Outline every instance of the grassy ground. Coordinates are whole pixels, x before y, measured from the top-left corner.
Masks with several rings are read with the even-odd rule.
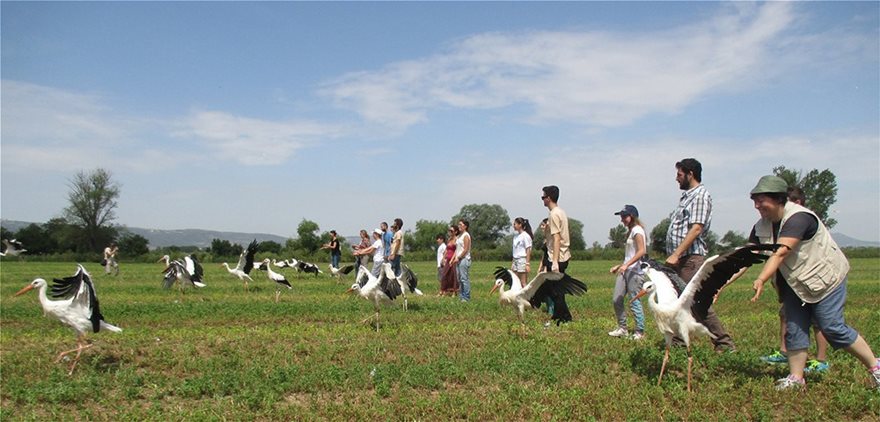
[[[586,296],[568,300],[576,321],[560,328],[542,329],[543,312],[527,313],[528,333],[521,338],[512,310],[498,307],[497,298],[488,296],[494,263],[475,263],[472,269],[474,299],[470,304],[436,296],[435,271],[431,263],[412,263],[428,296],[411,299],[408,313],[397,304],[383,309],[380,333],[360,322],[372,312],[372,306],[360,298],[343,294],[352,277],[338,283],[328,277],[290,277],[295,289],[283,292],[280,303],[273,303],[274,287],[259,273],[249,291],[216,264],[206,265],[206,288],[181,295],[175,290],[161,290],[161,264],[123,264],[119,278],[107,277],[95,263],[87,267],[94,275],[106,320],[125,329],[122,333],[103,332],[89,336],[96,346],[84,353],[79,368],[68,378],[65,363],[53,364],[54,355],[75,345],[74,333],[42,315],[35,293],[13,299],[13,294],[35,277],[61,277],[74,273],[74,263],[36,263],[3,261],[0,271],[0,353],[0,401],[1,420],[44,419],[234,419],[429,420],[447,419],[534,420],[776,420],[880,420],[880,393],[869,388],[867,371],[843,351],[830,354],[831,373],[810,379],[807,393],[775,392],[772,383],[787,371],[762,364],[757,358],[772,351],[778,344],[775,293],[769,290],[758,304],[750,304],[750,276],[728,288],[715,307],[739,347],[738,353],[715,355],[707,338],[695,341],[695,392],[687,394],[685,351],[675,350],[662,386],[655,386],[662,358],[662,338],[648,315],[648,338],[640,343],[606,336],[615,325],[610,300],[613,278],[606,272],[613,262],[573,262],[569,272],[591,287]],[[879,259],[855,259],[850,274],[847,319],[880,352]]]

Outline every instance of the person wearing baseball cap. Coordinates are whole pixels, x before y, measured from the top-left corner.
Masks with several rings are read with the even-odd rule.
[[[381,271],[381,267],[384,262],[384,246],[382,238],[384,232],[378,228],[373,231],[373,243],[368,247],[359,249],[353,252],[354,256],[373,254],[373,264],[371,272],[375,277],[379,277]]]
[[[608,332],[608,336],[619,337],[625,337],[629,335],[624,299],[636,297],[644,281],[644,272],[638,262],[647,254],[647,238],[645,230],[639,218],[639,213],[636,207],[632,205],[625,205],[623,209],[613,214],[620,216],[621,223],[628,229],[625,247],[625,256],[622,264],[613,266],[609,272],[617,275],[612,297],[612,301],[618,326],[615,330]],[[641,340],[644,336],[644,316],[642,304],[638,299],[629,303],[635,319],[635,330],[630,339]]]
[[[787,199],[788,184],[778,176],[768,175],[761,177],[749,194],[761,218],[752,228],[749,239],[752,244],[779,244],[780,246],[764,264],[753,284],[755,292],[751,302],[759,300],[765,282],[774,277],[782,298],[786,319],[786,335],[785,339],[790,375],[777,381],[776,389],[805,389],[804,371],[807,359],[807,351],[810,345],[809,331],[813,318],[832,347],[845,350],[858,359],[868,370],[874,379],[875,387],[880,391],[880,362],[862,336],[844,321],[843,309],[846,299],[846,287],[849,263],[827,228],[814,212]]]

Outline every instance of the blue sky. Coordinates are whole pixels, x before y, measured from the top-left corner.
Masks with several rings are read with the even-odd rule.
[[[34,3],[2,2],[2,159],[2,218],[42,222],[59,215],[67,204],[68,182],[77,171],[105,167],[122,186],[116,223],[137,227],[168,229],[193,228],[292,235],[303,218],[348,236],[399,216],[410,229],[418,219],[447,220],[467,203],[501,204],[512,217],[544,218],[539,189],[551,183],[561,187],[560,206],[585,225],[585,240],[604,242],[622,204],[636,204],[649,228],[668,215],[678,201],[674,162],[686,157],[699,158],[716,207],[712,230],[747,232],[758,216],[747,194],[759,177],[778,165],[796,169],[831,169],[839,180],[838,202],[832,209],[837,231],[863,240],[880,241],[880,3],[545,2],[417,3],[144,2]]]

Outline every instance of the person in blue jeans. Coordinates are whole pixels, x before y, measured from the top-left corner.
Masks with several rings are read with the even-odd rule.
[[[331,266],[338,269],[340,264],[341,252],[340,244],[335,230],[331,230],[330,232],[331,240],[326,244],[322,245],[321,249],[330,249]]]
[[[625,205],[622,210],[614,214],[620,216],[621,222],[628,230],[625,248],[625,256],[622,264],[616,265],[609,270],[613,274],[617,274],[612,300],[618,325],[616,329],[608,333],[609,336],[618,337],[624,337],[629,334],[627,326],[627,317],[625,309],[625,299],[633,298],[640,289],[643,282],[644,272],[640,265],[641,259],[646,255],[647,247],[647,240],[646,233],[639,219],[638,209],[632,205]],[[630,303],[630,308],[633,313],[636,325],[635,331],[631,338],[635,340],[641,340],[644,335],[644,315],[642,305],[638,299]]]
[[[453,258],[452,264],[456,265],[458,270],[460,289],[460,300],[467,303],[470,299],[470,288],[469,271],[471,264],[471,250],[472,244],[471,237],[468,231],[469,227],[469,221],[462,219],[457,222],[460,233],[456,241],[456,254]]]

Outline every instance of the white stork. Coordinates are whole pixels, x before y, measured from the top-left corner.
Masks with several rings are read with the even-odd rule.
[[[240,255],[236,268],[230,268],[227,262],[223,262],[220,266],[224,266],[229,273],[237,277],[244,282],[245,291],[249,291],[248,281],[253,281],[249,274],[254,267],[254,256],[259,243],[254,239],[244,251]]]
[[[747,267],[764,261],[769,257],[762,252],[775,251],[779,245],[750,245],[708,258],[685,287],[681,289],[682,282],[672,269],[662,266],[655,261],[644,263],[649,281],[645,282],[641,290],[631,301],[636,300],[649,293],[648,307],[653,312],[657,326],[664,335],[666,344],[665,352],[658,381],[660,385],[669,357],[670,348],[674,337],[680,337],[686,346],[688,358],[687,389],[691,392],[691,380],[693,358],[690,352],[690,334],[703,334],[713,339],[714,337],[704,325],[696,321],[694,314],[704,319],[717,294],[728,282],[734,274]]]
[[[302,261],[298,261],[297,267],[300,272],[309,273],[313,273],[316,277],[320,274],[324,273],[319,269],[317,265],[310,263]]]
[[[0,256],[17,256],[27,251],[27,250],[23,248],[23,244],[15,239],[3,239],[2,242],[5,246],[5,250],[2,252],[0,252]]]
[[[519,277],[510,270],[502,267],[496,267],[494,274],[496,280],[489,294],[500,289],[499,302],[502,306],[507,305],[511,306],[516,310],[522,327],[525,328],[524,315],[525,310],[529,308],[538,308],[549,297],[562,294],[581,295],[587,291],[586,284],[566,274],[558,272],[541,272],[524,287],[520,285]],[[505,291],[505,285],[510,289]]]
[[[279,301],[282,286],[286,286],[288,289],[292,289],[292,287],[288,280],[281,274],[274,272],[269,265],[270,260],[267,258],[262,261],[262,264],[264,264],[267,275],[268,278],[276,283],[275,304]]]
[[[289,265],[287,261],[285,260],[279,261],[275,261],[277,260],[273,258],[271,261],[272,265],[277,266],[275,267],[282,268],[289,267]]]
[[[338,283],[342,276],[348,274],[354,270],[354,265],[346,265],[340,268],[333,267],[332,264],[328,264],[329,269],[332,276],[336,277]]]
[[[362,323],[375,318],[376,322],[376,331],[379,332],[380,305],[383,303],[389,303],[402,294],[402,290],[400,284],[394,280],[388,278],[383,271],[378,278],[372,275],[363,265],[359,269],[356,281],[346,292],[356,292],[362,297],[374,303],[375,310],[375,314],[363,320]]]
[[[197,287],[201,288],[206,286],[203,282],[204,272],[202,266],[194,255],[188,255],[179,260],[170,261],[167,254],[161,260],[165,260],[167,266],[163,271],[164,275],[163,288],[168,289],[177,281],[181,294],[185,287]]]
[[[72,374],[83,350],[93,346],[86,341],[85,335],[90,330],[96,333],[102,329],[119,332],[123,329],[107,323],[100,311],[95,288],[88,273],[83,266],[78,264],[77,270],[73,276],[62,279],[54,279],[52,287],[52,296],[61,300],[50,300],[47,296],[46,292],[48,284],[44,279],[38,277],[14,295],[19,296],[35,288],[39,289],[38,294],[40,303],[46,315],[50,315],[74,330],[77,335],[77,348],[62,352],[56,357],[56,363],[69,353],[76,352],[76,356],[69,368],[68,376]]]
[[[404,302],[403,308],[406,312],[408,308],[408,296],[410,292],[420,296],[424,294],[417,287],[418,279],[415,273],[405,264],[401,265],[401,275],[396,277],[390,263],[386,263],[382,265],[382,270],[386,278],[397,281],[400,286]]]

